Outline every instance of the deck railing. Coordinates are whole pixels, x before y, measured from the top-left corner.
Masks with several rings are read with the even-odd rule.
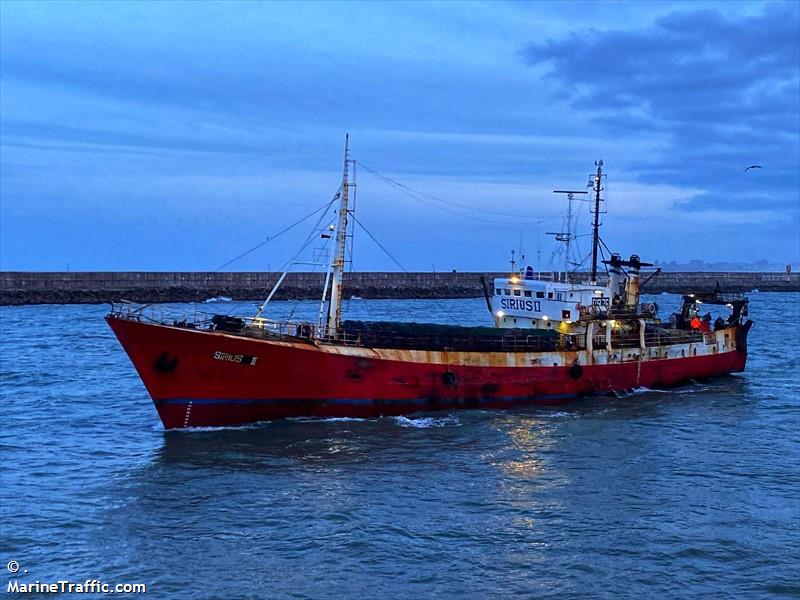
[[[251,317],[228,317],[196,309],[189,310],[159,305],[139,305],[125,301],[112,304],[110,314],[122,318],[144,322],[191,329],[217,331],[256,338],[303,340],[316,343],[394,349],[449,351],[538,352],[577,351],[586,349],[585,334],[562,334],[546,336],[540,334],[522,335],[515,332],[496,335],[476,336],[424,332],[383,335],[377,332],[345,330],[334,336],[329,336],[319,330],[316,324],[307,321],[279,320]],[[664,329],[659,331],[649,331],[644,335],[645,347],[704,342],[703,332],[684,330]],[[614,334],[611,339],[611,348],[638,348],[642,342],[638,333]],[[597,350],[606,348],[606,336],[601,333],[593,336],[593,348]]]
[[[157,324],[203,330],[214,330],[231,333],[238,333],[251,337],[289,337],[311,339],[319,338],[316,325],[310,322],[289,320],[284,321],[258,317],[236,316],[227,317],[195,308],[190,311],[157,305],[139,305],[125,301],[112,304],[110,314],[118,317]]]

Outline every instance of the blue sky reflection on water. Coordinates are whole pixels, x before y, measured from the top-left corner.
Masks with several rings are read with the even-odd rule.
[[[406,3],[5,3],[0,4],[1,186],[0,252],[3,269],[212,269],[324,203],[338,187],[343,132],[352,134],[354,156],[367,166],[445,201],[408,197],[360,169],[358,216],[408,269],[501,269],[520,237],[529,254],[550,248],[544,233],[558,228],[559,218],[534,223],[563,209],[563,200],[550,193],[555,187],[584,188],[595,158],[604,158],[609,176],[605,240],[617,251],[661,259],[798,261],[798,191],[800,187],[800,5],[794,2]],[[292,255],[306,232],[298,230],[231,266],[242,270],[275,268]],[[392,263],[363,235],[355,268],[394,269]]]

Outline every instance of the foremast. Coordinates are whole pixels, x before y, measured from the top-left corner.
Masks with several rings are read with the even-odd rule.
[[[349,181],[349,168],[351,160],[349,153],[349,134],[346,134],[345,141],[342,187],[340,197],[340,203],[338,213],[338,221],[336,229],[336,245],[331,266],[331,290],[326,322],[325,335],[329,337],[336,337],[340,326],[342,293],[342,282],[346,258],[346,248],[349,206],[349,195],[351,185]]]

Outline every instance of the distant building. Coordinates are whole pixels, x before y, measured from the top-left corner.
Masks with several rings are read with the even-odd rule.
[[[658,267],[665,271],[686,272],[785,272],[787,267],[787,263],[783,263],[771,262],[765,259],[761,259],[753,262],[708,262],[698,259],[693,259],[685,263],[680,263],[674,260],[667,262],[656,260],[654,264]],[[795,269],[799,266],[796,262],[788,266]]]

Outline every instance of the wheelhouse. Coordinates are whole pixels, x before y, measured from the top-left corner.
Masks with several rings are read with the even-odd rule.
[[[511,328],[557,329],[580,320],[583,316],[599,314],[609,308],[612,297],[610,288],[600,286],[571,284],[516,277],[494,279],[491,303],[496,327]]]

